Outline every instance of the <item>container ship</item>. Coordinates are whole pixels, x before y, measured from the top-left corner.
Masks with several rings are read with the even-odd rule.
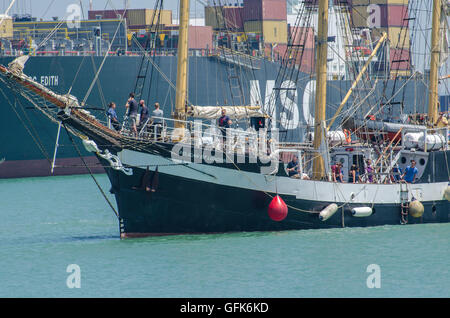
[[[316,1],[300,1],[296,10],[310,11],[310,20],[296,21],[300,15],[288,15],[287,1],[282,0],[243,0],[232,6],[218,5],[221,1],[210,1],[204,8],[204,22],[193,21],[189,27],[189,68],[188,91],[190,102],[196,105],[249,105],[260,104],[264,110],[271,109],[276,115],[270,125],[279,128],[283,142],[301,142],[311,136],[314,110],[317,7]],[[19,55],[30,55],[25,72],[36,81],[58,93],[84,97],[82,103],[86,109],[102,107],[106,110],[109,102],[115,101],[119,118],[123,118],[128,94],[136,89],[150,107],[157,101],[166,115],[174,112],[178,35],[178,29],[170,10],[146,9],[112,10],[94,10],[90,9],[87,19],[79,21],[38,21],[30,16],[15,16],[4,19],[1,37],[0,65],[6,65]],[[365,117],[371,110],[359,107],[357,113],[352,113],[352,106],[360,99],[378,101],[383,100],[389,105],[377,119],[402,123],[410,119],[403,114],[425,113],[428,106],[424,74],[412,70],[407,1],[378,1],[382,14],[381,23],[375,27],[367,25],[370,1],[352,0],[330,8],[330,23],[328,64],[327,117],[331,118],[382,33],[386,32],[391,40],[374,57],[366,74],[371,83],[357,86],[342,113]],[[58,124],[49,120],[26,100],[0,84],[0,178],[8,178],[88,173],[81,156],[93,172],[104,172],[103,168],[94,155],[85,151],[78,140],[74,146],[63,132],[58,133]],[[350,42],[339,35],[341,29],[348,29],[355,36]],[[294,76],[279,82],[280,72],[291,72]],[[339,18],[343,14],[349,17],[346,22]],[[449,106],[441,104],[442,110],[447,111]],[[98,71],[98,79],[93,81]]]

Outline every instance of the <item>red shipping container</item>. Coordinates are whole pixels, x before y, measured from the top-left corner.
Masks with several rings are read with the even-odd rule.
[[[411,67],[410,53],[409,49],[395,49],[391,48],[390,51],[390,60],[391,70],[409,70]]]
[[[191,26],[190,24],[188,31],[188,49],[201,49],[212,48],[213,36],[213,30],[211,26]],[[165,29],[167,31],[179,31],[179,25],[173,25],[171,26],[166,26]]]
[[[290,26],[289,29],[289,34],[288,36],[292,44],[297,46],[301,45],[308,49],[314,48],[314,40],[315,42],[314,33],[314,29],[311,27],[294,27]]]
[[[117,12],[113,10],[94,10],[92,11],[88,11],[88,19],[91,20],[96,20],[97,18],[97,16],[101,16],[101,19],[116,19],[119,17],[116,15],[123,13],[123,11],[117,11]]]
[[[275,61],[279,61],[285,63],[289,66],[299,65],[299,70],[305,73],[310,74],[315,72],[315,51],[313,48],[309,49],[293,49],[289,56],[285,53],[288,49],[286,44],[279,44],[272,48],[273,46],[269,44],[266,44],[265,49],[265,53],[268,58],[272,58],[271,57],[272,50]]]
[[[188,37],[188,45],[189,49],[204,49],[208,48],[211,49],[212,47],[213,31],[211,26],[189,26]]]
[[[408,27],[408,5],[391,5],[379,4],[372,7],[365,5],[355,5],[352,9],[352,21],[355,27]],[[379,18],[377,18],[377,12],[379,12]]]
[[[287,4],[286,0],[244,0],[244,21],[276,20],[287,20]]]
[[[407,19],[409,18],[408,11],[408,7],[406,4],[405,6],[401,5],[389,5],[391,6],[387,6],[387,25],[385,26],[390,26],[407,27],[409,22]]]
[[[227,24],[228,28],[242,31],[244,28],[244,22],[243,18],[244,12],[244,8],[242,7],[224,7],[223,10],[223,15]]]
[[[244,21],[257,21],[262,20],[262,0],[244,0]]]
[[[305,73],[310,74],[315,72],[315,50],[313,49],[304,49],[303,51],[299,51],[295,62],[299,67],[300,70]]]

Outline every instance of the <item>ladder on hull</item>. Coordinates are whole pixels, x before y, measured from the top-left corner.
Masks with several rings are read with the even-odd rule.
[[[409,207],[409,195],[408,184],[406,183],[400,182],[400,195],[401,213],[400,224],[404,225],[408,223]]]

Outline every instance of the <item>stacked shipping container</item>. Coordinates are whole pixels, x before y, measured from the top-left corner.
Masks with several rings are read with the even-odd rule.
[[[314,72],[315,62],[315,42],[314,29],[311,27],[297,27],[289,26],[289,36],[290,44],[293,45],[293,51],[299,51],[292,54],[288,57],[291,61],[299,66],[300,70],[306,73],[310,73]]]
[[[188,29],[188,48],[191,49],[203,49],[201,50],[211,49],[213,45],[213,30],[211,26],[192,26],[190,25]],[[174,48],[178,47],[178,37],[179,25],[173,25],[171,26],[165,26],[164,33],[167,37],[166,41],[170,42],[170,47]]]
[[[223,7],[215,6],[205,6],[205,25],[213,27],[213,29],[217,30],[221,30],[226,29],[233,31],[243,31],[244,29],[243,15],[244,9],[243,7],[221,6]]]
[[[245,32],[252,33],[258,33],[262,34],[264,41],[266,45],[277,44],[287,44],[287,15],[286,0],[244,0],[243,19]]]
[[[122,18],[122,14],[124,14],[129,28],[133,28],[135,26],[149,26],[152,24],[153,18],[155,14],[155,10],[151,9],[129,9],[126,11],[122,9],[117,10],[92,10],[88,11],[88,17],[90,20],[99,19],[115,19]],[[161,10],[160,15],[160,24],[167,25],[172,25],[172,10]],[[155,17],[155,22],[157,21],[157,17]],[[160,14],[157,11],[156,14]]]
[[[13,36],[13,21],[12,17],[1,14],[0,15],[0,20],[4,19],[0,27],[0,38],[12,38]]]
[[[381,36],[382,32],[386,32],[389,40],[389,49],[384,56],[389,56],[390,74],[394,76],[410,74],[411,65],[410,36],[408,25],[409,18],[408,11],[408,0],[352,0],[351,7],[352,26],[360,28],[368,28],[372,30],[372,40],[376,40]]]

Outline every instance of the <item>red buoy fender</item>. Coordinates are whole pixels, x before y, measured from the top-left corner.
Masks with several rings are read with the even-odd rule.
[[[283,199],[278,195],[274,197],[269,205],[268,209],[268,213],[270,218],[275,221],[281,221],[285,219],[287,215],[288,211],[288,208]]]

